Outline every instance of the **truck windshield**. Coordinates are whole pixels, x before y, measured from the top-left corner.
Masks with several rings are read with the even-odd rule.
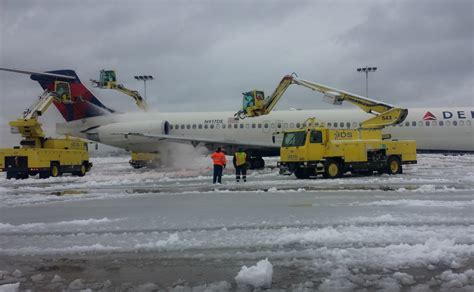
[[[283,142],[282,145],[283,147],[298,146],[302,146],[305,144],[306,132],[307,131],[299,131],[297,132],[289,132],[284,134]]]

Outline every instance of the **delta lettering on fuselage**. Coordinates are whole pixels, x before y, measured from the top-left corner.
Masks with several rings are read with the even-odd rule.
[[[442,112],[443,116],[443,119],[450,119],[454,116],[456,115],[458,119],[467,119],[465,111],[458,111],[453,114],[453,112],[448,111],[444,111]],[[474,111],[470,111],[471,117],[471,119],[474,119]]]

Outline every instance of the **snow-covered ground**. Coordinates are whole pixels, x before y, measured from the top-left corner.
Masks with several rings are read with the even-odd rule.
[[[140,289],[173,287],[177,289],[195,287],[196,291],[246,289],[260,283],[262,289],[273,288],[300,290],[337,290],[374,289],[426,291],[437,289],[474,291],[474,156],[419,155],[417,165],[406,166],[401,176],[348,177],[332,180],[298,180],[293,177],[280,176],[275,168],[249,172],[248,183],[235,183],[231,166],[226,171],[223,185],[212,186],[210,160],[200,156],[174,168],[133,170],[128,164],[128,157],[93,158],[93,170],[85,177],[63,177],[46,179],[10,180],[0,177],[0,284],[21,282],[20,288],[57,289],[72,289],[79,285],[80,289],[121,289],[127,288]],[[81,271],[70,272],[71,265],[82,267]],[[267,159],[267,165],[274,166],[277,159]],[[53,281],[56,274],[61,280]]]

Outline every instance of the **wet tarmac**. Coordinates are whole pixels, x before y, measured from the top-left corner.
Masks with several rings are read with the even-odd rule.
[[[292,177],[278,175],[274,168],[251,172],[247,184],[233,182],[232,169],[228,169],[222,185],[212,185],[207,160],[196,161],[193,168],[172,168],[152,170],[133,170],[128,166],[126,157],[96,159],[93,171],[84,178],[70,177],[8,181],[0,177],[0,285],[20,282],[20,289],[46,290],[139,291],[167,290],[186,291],[194,287],[194,291],[251,290],[256,287],[237,284],[235,278],[243,266],[251,266],[266,258],[274,265],[271,289],[303,291],[366,290],[420,291],[439,290],[472,291],[474,281],[474,156],[420,155],[418,165],[407,167],[401,176],[348,177],[332,180],[298,180]]]

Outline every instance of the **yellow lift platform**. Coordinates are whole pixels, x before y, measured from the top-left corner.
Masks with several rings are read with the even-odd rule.
[[[24,179],[39,174],[39,178],[44,178],[61,176],[64,173],[70,173],[74,175],[83,176],[91,169],[92,164],[89,160],[87,142],[81,140],[81,139],[68,137],[62,138],[46,138],[38,118],[48,109],[53,100],[66,103],[71,101],[70,83],[63,81],[55,81],[55,91],[51,92],[46,90],[33,105],[24,111],[23,117],[9,123],[12,133],[21,135],[22,139],[19,146],[0,149],[0,171],[4,171],[7,175],[7,179]]]

